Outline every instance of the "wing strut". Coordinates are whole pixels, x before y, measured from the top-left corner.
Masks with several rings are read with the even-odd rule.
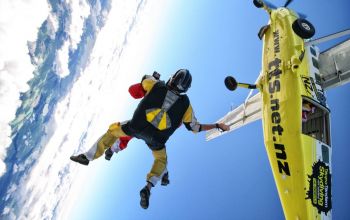
[[[350,35],[350,29],[347,29],[336,33],[325,36],[317,39],[306,42],[306,45],[315,45],[326,42],[330,40],[338,38],[343,36]]]

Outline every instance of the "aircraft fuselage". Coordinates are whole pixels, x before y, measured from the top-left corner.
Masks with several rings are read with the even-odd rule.
[[[299,17],[292,11],[283,7],[269,11],[270,19],[269,28],[265,31],[263,39],[263,54],[262,69],[263,73],[258,84],[262,97],[262,115],[265,145],[266,149],[286,219],[331,219],[331,155],[329,125],[329,111],[326,104],[324,94],[318,79],[318,69],[317,64],[318,52],[316,47],[305,47],[304,40],[293,32],[292,23]]]

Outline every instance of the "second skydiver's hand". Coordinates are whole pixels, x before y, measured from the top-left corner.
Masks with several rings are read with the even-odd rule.
[[[222,131],[227,131],[231,128],[229,126],[223,123],[218,123],[217,122],[216,127]]]

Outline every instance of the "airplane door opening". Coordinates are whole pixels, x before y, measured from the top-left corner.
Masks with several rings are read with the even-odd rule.
[[[330,132],[329,113],[328,109],[325,108],[319,104],[315,102],[313,102],[307,99],[303,98],[302,109],[302,133],[318,140],[329,146],[330,146]]]

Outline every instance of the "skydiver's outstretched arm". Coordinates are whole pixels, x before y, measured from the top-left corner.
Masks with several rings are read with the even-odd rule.
[[[210,130],[215,128],[219,129],[223,131],[228,131],[230,129],[229,126],[223,123],[218,123],[214,124],[201,124],[201,131],[205,131]]]
[[[189,106],[183,117],[183,122],[186,128],[191,131],[195,133],[212,129],[217,128],[223,131],[227,131],[229,130],[229,126],[225,125],[224,123],[208,124],[200,124],[197,120],[195,116],[191,105],[189,105]]]

